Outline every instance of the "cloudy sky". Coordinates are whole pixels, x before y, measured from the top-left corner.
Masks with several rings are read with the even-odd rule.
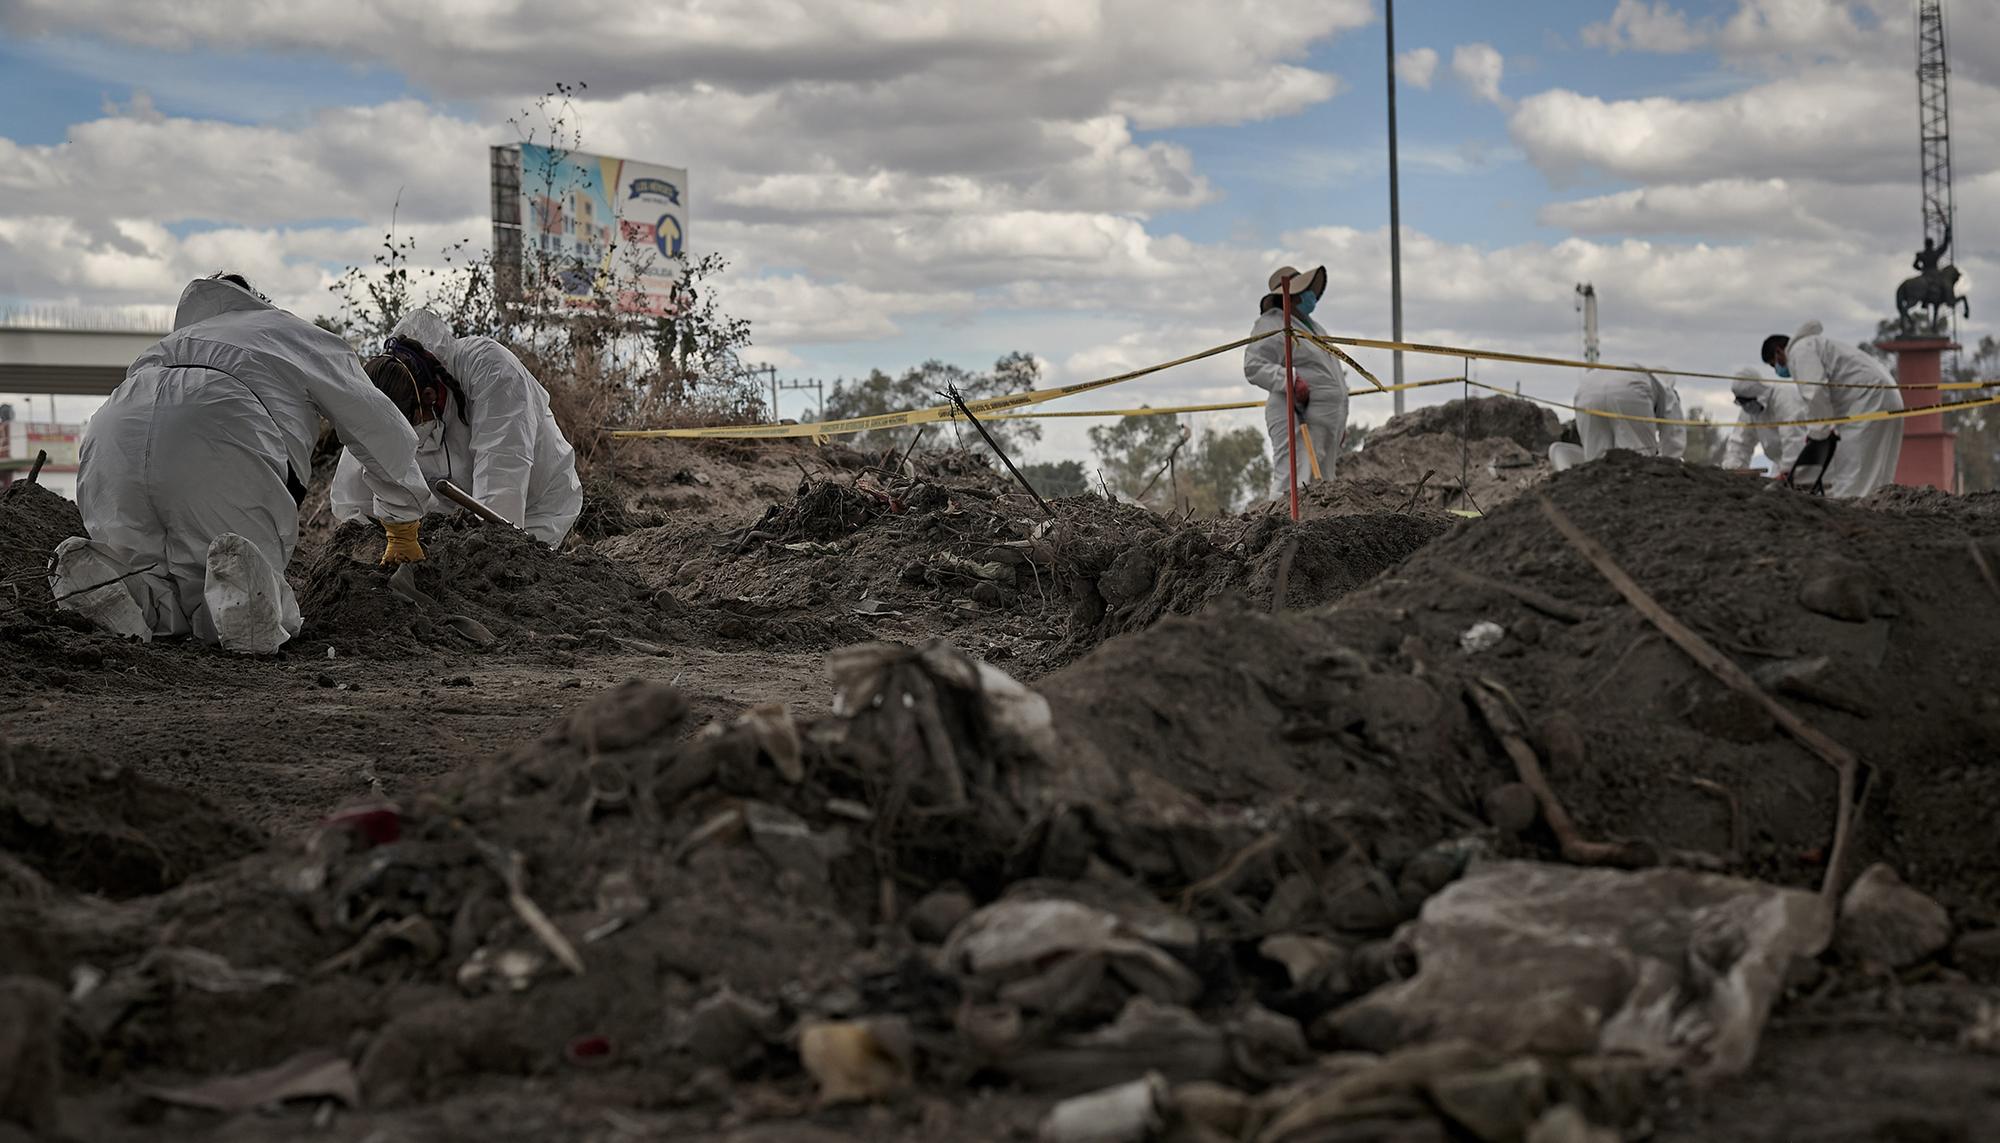
[[[1051,384],[1088,379],[1243,336],[1274,265],[1327,263],[1333,286],[1317,314],[1337,332],[1386,337],[1389,330],[1383,32],[1379,2],[1360,0],[721,0],[407,3],[403,0],[0,0],[0,306],[168,307],[189,277],[239,267],[284,306],[309,317],[334,308],[327,285],[345,263],[368,260],[400,198],[397,226],[427,254],[457,240],[488,241],[487,146],[516,139],[508,120],[556,81],[589,84],[577,106],[586,149],[690,168],[690,246],[727,256],[726,305],[754,323],[758,357],[801,379],[900,368],[933,356],[976,367],[1018,348],[1045,360]],[[1573,284],[1597,286],[1606,358],[1727,372],[1753,364],[1756,341],[1814,316],[1850,341],[1871,334],[1920,239],[1912,0],[1403,0],[1398,15],[1406,327],[1410,338],[1570,356],[1581,350]],[[2000,241],[2000,0],[1950,0],[1959,263],[1971,282],[1977,336]],[[1238,361],[1228,358],[1078,400],[1118,405],[1247,398]],[[1479,378],[1566,397],[1570,375],[1482,365]],[[1084,424],[1053,421],[1045,456],[1079,452]],[[1456,363],[1410,358],[1411,378],[1456,372]],[[1690,402],[1726,408],[1719,389],[1688,383]],[[1359,420],[1386,416],[1385,398],[1355,402]]]

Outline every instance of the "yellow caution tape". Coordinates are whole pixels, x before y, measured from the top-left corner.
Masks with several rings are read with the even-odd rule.
[[[1294,334],[1350,361],[1337,347],[1345,346],[1514,363],[1586,370],[1650,373],[1669,376],[1732,381],[1745,379],[1738,375],[1679,370],[1482,350],[1470,348],[1361,338],[1328,336],[1295,329]],[[1811,382],[1793,380],[1794,384],[1810,387],[1845,388],[1886,388],[1936,390],[1969,390],[1993,387],[2000,381],[1946,382],[1915,385],[1883,385],[1864,383]]]
[[[1738,375],[1662,369],[1412,342],[1322,335],[1292,326],[1289,335],[1304,339],[1335,355],[1375,387],[1355,394],[1386,393],[1446,384],[1469,384],[1504,395],[1524,396],[1495,386],[1456,377],[1386,386],[1340,347],[1346,346],[1575,369],[1657,373],[1670,376],[1735,381]],[[1156,415],[1261,408],[1263,400],[1169,407],[1116,410],[1009,412],[1133,380],[1238,349],[1287,331],[1270,331],[1118,375],[1045,390],[1031,390],[965,402],[971,413],[996,419]],[[925,408],[830,421],[663,429],[612,429],[608,434],[615,439],[706,438],[762,439],[813,438],[820,440],[839,435],[959,419],[958,410],[949,404]],[[1770,425],[1834,425],[1977,408],[2000,403],[2000,397],[1900,411],[1886,411],[1827,421],[1759,422]],[[1974,390],[1996,387],[2000,380],[1901,386],[1824,382],[1793,382],[1798,385],[1837,388],[1887,388],[1939,390]],[[1653,418],[1588,410],[1591,415],[1666,425],[1701,426],[1718,422]],[[1529,396],[1530,400],[1575,412],[1571,404]]]
[[[993,420],[1012,419],[1115,417],[1181,414],[1258,409],[1265,407],[1269,399],[1247,401],[1161,407],[1144,406],[1136,408],[999,413],[983,419]],[[1383,387],[1379,392],[1390,393],[1450,384],[1461,384],[1466,380],[1460,376],[1404,383],[1400,385]],[[1349,396],[1373,395],[1379,390],[1358,390]]]
[[[928,408],[839,420],[796,424],[761,424],[672,429],[611,429],[613,439],[704,438],[764,439],[831,436],[958,419],[957,409],[949,404]],[[1125,382],[1244,347],[1281,332],[1275,329],[1169,361],[1110,377],[1044,390],[1031,390],[965,402],[969,412],[979,415],[1043,403]]]
[[[1882,420],[1903,419],[1937,413],[1958,412],[2000,404],[2000,395],[1972,401],[1948,402],[1899,410],[1878,410],[1829,419],[1758,421],[1756,427],[1785,427],[1812,426],[1829,427]],[[1501,387],[1470,380],[1471,386],[1510,396],[1516,396],[1577,414],[1607,419],[1654,424],[1663,426],[1732,428],[1734,423],[1684,419],[1664,418],[1580,408],[1572,404],[1525,394],[1515,394]]]

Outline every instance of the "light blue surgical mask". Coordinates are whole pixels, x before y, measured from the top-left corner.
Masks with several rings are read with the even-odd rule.
[[[1788,367],[1782,364],[1773,366],[1776,376],[1782,379],[1790,379],[1792,375]]]
[[[1295,296],[1292,303],[1292,312],[1300,316],[1309,316],[1315,308],[1318,296],[1315,291],[1308,289]]]

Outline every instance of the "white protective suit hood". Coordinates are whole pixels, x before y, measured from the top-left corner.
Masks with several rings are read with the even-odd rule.
[[[433,447],[419,449],[417,458],[427,481],[447,478],[515,525],[551,546],[562,542],[582,509],[582,496],[572,450],[554,419],[547,392],[510,350],[488,336],[455,337],[445,320],[426,308],[406,313],[389,335],[414,340],[436,357],[464,391],[465,407],[448,398],[444,412],[442,440]],[[344,456],[336,471],[330,502],[335,517],[344,521],[373,513],[354,465]],[[452,512],[457,506],[433,499],[429,511]]]
[[[457,347],[458,341],[442,318],[427,309],[416,309],[402,317],[391,332],[391,337],[406,337],[417,342],[442,361]]]
[[[1733,382],[1731,388],[1733,396],[1740,400],[1754,400],[1769,405],[1769,396],[1771,385],[1759,378],[1739,378]]]
[[[267,300],[230,282],[219,279],[206,278],[193,281],[185,288],[178,303],[172,327],[176,331],[230,312],[253,310],[276,310]]]

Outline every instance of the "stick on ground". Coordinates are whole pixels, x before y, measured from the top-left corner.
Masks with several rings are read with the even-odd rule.
[[[1852,840],[1858,808],[1856,789],[1862,775],[1862,763],[1855,755],[1810,724],[1759,686],[1743,669],[1666,610],[1620,567],[1608,552],[1557,508],[1545,494],[1536,494],[1542,511],[1571,545],[1646,618],[1668,638],[1727,687],[1758,702],[1786,733],[1839,773],[1839,789],[1834,840],[1821,888],[1822,896],[1831,900],[1841,889],[1841,874]]]
[[[1048,517],[1055,518],[1055,513],[1016,466],[980,421],[970,411],[956,386],[949,386],[938,394],[946,397],[975,428],[993,451],[998,455],[1009,471]]]

